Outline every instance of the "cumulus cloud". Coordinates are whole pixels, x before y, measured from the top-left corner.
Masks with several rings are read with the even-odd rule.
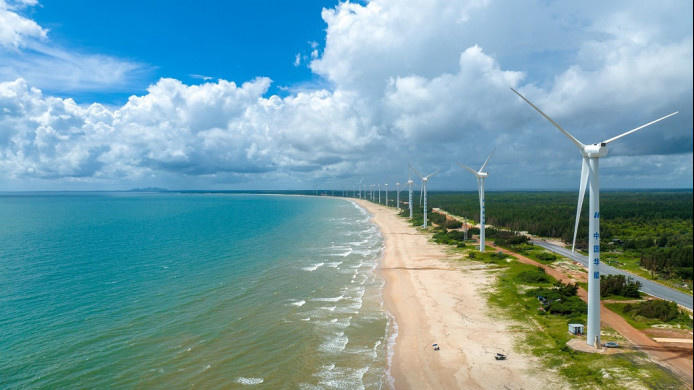
[[[240,84],[225,79],[191,86],[167,77],[150,86],[142,96],[132,96],[124,106],[81,105],[42,93],[31,76],[0,84],[0,175],[17,183],[30,179],[61,183],[67,180],[98,184],[138,183],[200,187],[233,183],[243,187],[295,187],[321,180],[345,181],[366,176],[370,182],[404,181],[408,160],[424,171],[444,168],[431,188],[472,189],[475,185],[454,162],[478,167],[494,147],[498,150],[490,163],[489,188],[575,188],[580,170],[580,155],[554,127],[508,90],[515,87],[585,143],[606,139],[677,109],[680,116],[612,144],[601,175],[607,187],[692,186],[692,20],[668,20],[673,13],[692,15],[678,3],[632,5],[628,3],[588,6],[532,3],[524,7],[488,1],[418,1],[374,0],[364,4],[342,3],[321,13],[327,25],[323,52],[312,42],[310,54],[296,54],[294,66],[304,64],[328,82],[330,87],[292,92],[287,97],[267,96],[272,80],[262,77]],[[21,58],[10,66],[18,74],[31,75],[32,61]],[[109,69],[122,68],[121,78],[135,70],[116,60]],[[39,29],[17,36],[41,40]],[[88,58],[71,57],[76,65],[87,68]],[[0,65],[0,75],[10,75]]]
[[[16,8],[12,6],[3,0],[0,0],[0,46],[7,48],[16,50],[24,46],[27,40],[34,39],[46,39],[47,31],[40,26],[34,21],[19,15],[12,10]]]

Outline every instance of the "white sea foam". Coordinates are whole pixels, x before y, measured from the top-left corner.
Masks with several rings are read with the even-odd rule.
[[[344,295],[341,295],[337,297],[319,298],[314,298],[310,299],[313,301],[324,302],[337,302],[343,299],[344,299]]]
[[[332,268],[336,268],[343,264],[343,261],[340,261],[336,262],[330,262],[326,264],[328,266]]]
[[[353,253],[353,249],[352,248],[348,248],[346,251],[338,254],[335,254],[335,256],[346,257]]]
[[[310,266],[309,266],[302,268],[303,270],[307,271],[312,272],[316,270],[325,264],[324,262],[319,262],[321,263],[316,263]]]
[[[364,389],[363,378],[364,374],[368,371],[368,367],[364,367],[356,369],[351,368],[333,367],[334,368],[321,370],[317,375],[320,379],[319,383],[325,388],[336,389]]]
[[[350,338],[344,335],[344,332],[338,332],[328,337],[321,345],[319,349],[323,352],[334,354],[338,354],[344,350]]]
[[[294,300],[289,304],[299,307],[303,306],[306,302],[305,300]]]
[[[386,371],[389,384],[391,388],[394,388],[394,379],[391,372],[392,366],[392,362],[394,354],[394,349],[399,330],[395,317],[391,314],[387,312],[388,320],[386,327],[386,331],[388,335],[387,344],[387,360]]]
[[[264,378],[247,377],[241,377],[237,378],[236,383],[246,385],[254,385],[261,384],[264,382]]]

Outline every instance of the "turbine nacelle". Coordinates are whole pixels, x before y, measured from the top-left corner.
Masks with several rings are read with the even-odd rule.
[[[606,157],[608,150],[605,142],[589,145],[585,145],[583,149],[581,150],[581,154],[585,157],[590,157],[588,158],[597,157]]]

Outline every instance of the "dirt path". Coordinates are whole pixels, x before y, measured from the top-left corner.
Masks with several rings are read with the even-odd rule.
[[[612,328],[639,349],[646,353],[657,363],[666,367],[682,378],[691,390],[694,381],[692,367],[692,349],[684,346],[672,345],[663,345],[653,340],[641,331],[630,325],[624,318],[605,307],[601,301],[600,317],[602,323]],[[541,267],[551,276],[565,283],[573,283],[573,281],[562,272],[517,253],[498,247],[491,241],[486,244],[496,250],[516,257],[520,262]],[[579,286],[578,293],[579,297],[587,302],[587,291]]]

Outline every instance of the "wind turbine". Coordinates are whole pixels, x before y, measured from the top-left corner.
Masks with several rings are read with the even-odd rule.
[[[385,205],[387,208],[388,204],[388,183],[385,183]]]
[[[378,190],[378,202],[380,205],[381,201],[381,193],[380,182],[377,186]]]
[[[599,204],[599,158],[607,156],[607,144],[625,136],[676,114],[676,112],[667,115],[602,142],[589,145],[584,144],[579,141],[517,91],[512,88],[510,89],[537,111],[557,128],[572,142],[577,146],[582,156],[582,165],[579,194],[573,240],[572,251],[574,251],[578,225],[586,187],[590,178],[589,207],[589,230],[588,245],[589,249],[588,292],[587,345],[600,346],[600,244],[599,221],[600,217]]]
[[[359,189],[359,197],[361,200],[362,196],[362,183],[364,179],[364,178],[363,176],[358,185]]]
[[[409,219],[413,219],[413,194],[412,187],[414,183],[411,177],[411,167],[408,171],[408,179],[407,184],[409,187],[409,196],[408,200],[409,212]]]
[[[405,186],[404,183],[401,187],[401,184],[398,182],[396,182],[397,195],[396,198],[396,208],[400,213],[400,205],[399,194],[404,187]]]
[[[467,170],[476,176],[478,184],[478,190],[480,206],[480,252],[485,252],[485,224],[486,220],[485,205],[484,180],[488,175],[484,170],[488,162],[495,151],[494,149],[488,157],[478,172],[458,162],[458,165]]]
[[[438,173],[440,169],[435,171],[428,175],[423,177],[410,165],[410,167],[415,174],[422,180],[422,184],[423,202],[424,202],[423,209],[423,218],[424,216],[423,228],[427,228],[427,193],[426,186],[429,178],[433,176]]]

